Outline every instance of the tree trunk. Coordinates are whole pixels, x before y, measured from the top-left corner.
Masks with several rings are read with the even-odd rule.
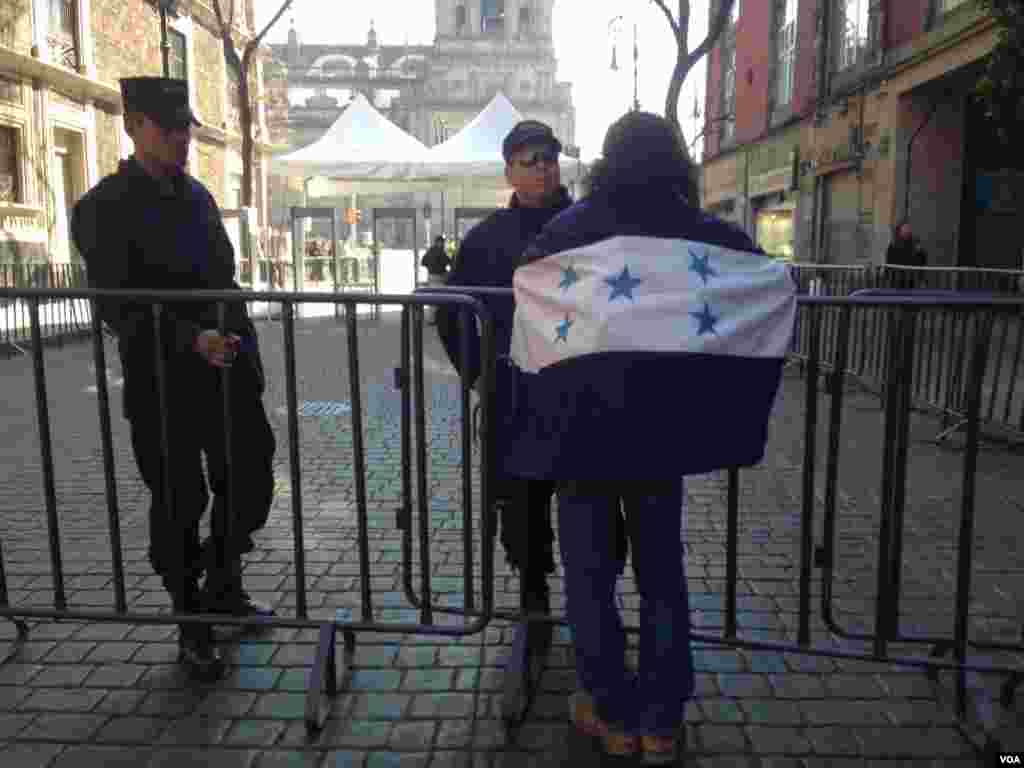
[[[249,71],[254,50],[251,43],[246,45],[241,58],[239,89],[240,111],[240,130],[242,138],[242,147],[241,152],[242,158],[243,174],[241,196],[241,206],[246,207],[251,207],[253,203],[253,155],[254,143],[252,135],[253,113],[250,89]]]

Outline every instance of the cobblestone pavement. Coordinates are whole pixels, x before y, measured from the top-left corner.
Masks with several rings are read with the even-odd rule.
[[[6,768],[37,766],[428,766],[602,765],[592,745],[574,735],[566,719],[566,697],[575,684],[568,630],[558,627],[539,695],[523,728],[507,737],[501,718],[502,665],[509,652],[512,628],[496,620],[482,633],[461,638],[362,632],[348,689],[333,700],[325,730],[311,739],[304,727],[304,691],[316,640],[315,630],[277,630],[226,639],[222,647],[232,664],[228,679],[210,687],[190,684],[175,666],[174,628],[147,625],[40,621],[15,657],[0,667],[0,765]],[[979,760],[923,673],[884,664],[700,645],[695,651],[699,687],[685,717],[691,753],[684,764],[703,766],[972,766]],[[359,575],[346,328],[330,319],[300,321],[296,341],[299,402],[320,404],[300,419],[301,488],[291,487],[280,325],[260,324],[270,386],[265,399],[278,437],[276,502],[270,522],[245,566],[246,583],[253,595],[291,614],[297,601],[290,512],[295,494],[302,493],[310,614],[327,618],[342,610],[360,618]],[[765,463],[740,473],[739,622],[741,637],[770,640],[795,640],[804,436],[804,381],[790,370],[780,393]],[[108,609],[114,600],[91,345],[74,344],[45,352],[64,568],[69,603],[75,608]],[[399,398],[391,379],[398,348],[397,314],[384,314],[379,322],[359,322],[374,620],[383,622],[418,621],[402,590],[401,534],[394,526],[401,490]],[[938,423],[915,416],[911,449],[901,615],[903,631],[951,634],[962,454],[955,445],[932,446]],[[19,357],[0,363],[5,398],[0,404],[5,438],[0,446],[0,531],[12,603],[44,606],[53,600],[30,359]],[[843,425],[834,599],[836,620],[852,631],[870,631],[873,621],[882,421],[875,400],[851,391]],[[1017,641],[1024,560],[1019,534],[1024,478],[1018,453],[986,445],[979,458],[972,637]],[[457,379],[428,328],[425,357],[428,447],[429,564],[435,603],[460,606],[466,571],[462,541],[460,408]],[[694,623],[701,632],[718,633],[724,624],[725,473],[688,478],[684,530]],[[113,410],[117,493],[130,607],[150,613],[170,608],[145,558],[147,495],[136,474],[117,393]],[[828,410],[822,398],[816,450],[816,519],[820,530]],[[495,596],[498,607],[515,608],[518,585],[497,550]],[[820,620],[820,572],[815,570],[813,634],[818,647],[863,648],[831,637]],[[619,599],[627,622],[636,625],[639,601],[631,578],[624,578]],[[475,503],[474,566],[477,594],[480,588],[479,503]],[[109,382],[119,394],[119,368],[110,346]],[[976,659],[1021,662],[1018,654],[984,653]],[[553,579],[555,611],[564,610],[560,579]],[[12,625],[0,621],[0,645],[15,637]],[[927,646],[902,645],[896,651],[926,653]],[[1006,744],[1024,748],[1012,726]],[[414,575],[419,585],[420,553],[414,548]],[[439,623],[460,624],[461,618],[440,615]],[[950,690],[952,677],[945,675],[939,693]]]

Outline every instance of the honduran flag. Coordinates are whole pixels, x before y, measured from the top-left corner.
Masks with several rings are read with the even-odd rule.
[[[514,278],[515,312],[510,358],[516,369],[514,398],[504,398],[505,429],[512,438],[504,448],[504,470],[525,477],[622,480],[663,478],[757,464],[764,456],[769,418],[793,332],[796,313],[796,286],[786,266],[762,254],[686,240],[643,236],[616,236],[549,254],[518,268]]]

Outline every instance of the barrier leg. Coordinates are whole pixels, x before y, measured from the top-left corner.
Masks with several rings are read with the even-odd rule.
[[[348,682],[348,670],[352,667],[356,642],[353,630],[343,628],[344,653],[341,664],[341,673],[339,677],[336,641],[338,627],[335,621],[321,625],[316,655],[309,675],[305,716],[307,732],[311,734],[321,730],[329,712],[329,705],[325,705],[324,694],[333,699]]]

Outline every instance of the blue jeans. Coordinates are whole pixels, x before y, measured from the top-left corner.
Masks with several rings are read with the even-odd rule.
[[[621,726],[627,733],[669,736],[677,734],[683,720],[686,701],[693,695],[695,683],[689,634],[690,621],[681,538],[683,483],[680,479],[632,484],[576,482],[559,486],[558,522],[569,619],[575,648],[577,673],[581,686],[593,696],[600,717]],[[623,503],[638,588],[642,600],[640,608],[640,667],[638,676],[627,673],[625,662],[626,637],[616,603],[615,586],[621,565],[616,556],[615,520]]]

